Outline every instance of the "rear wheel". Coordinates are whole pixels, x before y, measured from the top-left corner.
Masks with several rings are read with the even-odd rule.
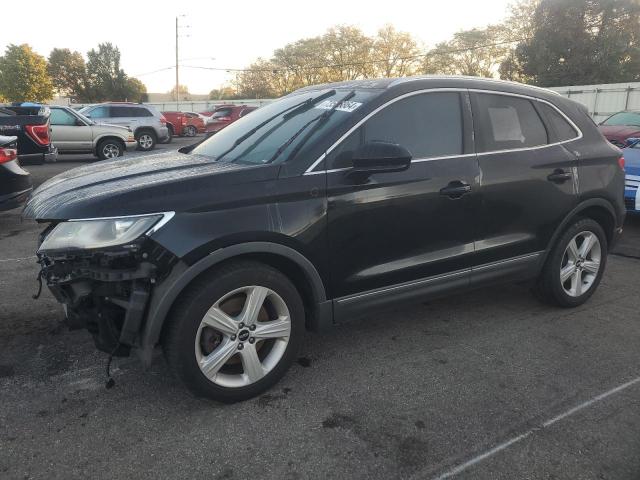
[[[607,256],[607,238],[601,226],[595,221],[591,219],[581,219],[572,224],[559,239],[550,254],[536,286],[538,296],[544,301],[564,307],[573,307],[581,305],[593,294],[601,280],[605,268]]]
[[[148,151],[153,149],[157,143],[157,139],[155,134],[156,133],[148,130],[144,130],[136,134],[136,139],[138,143],[138,149],[144,151]]]
[[[261,393],[277,382],[285,373],[295,358],[303,337],[304,323],[304,309],[300,296],[291,282],[279,271],[260,263],[244,261],[230,264],[195,283],[174,307],[162,342],[166,357],[174,373],[194,394],[225,402],[245,400]]]
[[[100,160],[106,160],[116,158],[122,156],[124,152],[124,147],[123,143],[117,140],[111,139],[106,139],[99,142],[96,149],[96,154]]]

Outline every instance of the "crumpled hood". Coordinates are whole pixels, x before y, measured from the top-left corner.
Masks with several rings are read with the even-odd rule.
[[[64,172],[48,180],[35,190],[26,205],[23,214],[27,218],[42,220],[64,220],[72,218],[86,218],[127,215],[203,208],[216,200],[216,192],[220,187],[272,178],[276,175],[270,166],[257,166],[218,162],[207,157],[171,152],[127,159],[120,159],[90,164]]]

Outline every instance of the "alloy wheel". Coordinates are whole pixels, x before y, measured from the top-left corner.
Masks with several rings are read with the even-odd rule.
[[[563,289],[566,294],[572,297],[579,297],[588,291],[593,285],[599,273],[602,256],[602,250],[599,239],[593,232],[588,231],[584,231],[575,235],[566,247],[561,264],[560,273],[560,281]]]
[[[270,372],[282,358],[288,345],[291,332],[291,320],[288,308],[282,297],[272,290],[261,286],[246,286],[229,292],[212,305],[202,319],[198,328],[194,344],[196,360],[201,371],[211,382],[224,387],[243,387],[257,382]]]
[[[117,145],[113,144],[107,144],[102,147],[102,152],[105,158],[110,159],[116,158],[120,156],[120,149]]]
[[[139,138],[138,142],[140,146],[144,149],[148,149],[152,147],[153,143],[153,141],[152,137],[148,134],[142,134]]]

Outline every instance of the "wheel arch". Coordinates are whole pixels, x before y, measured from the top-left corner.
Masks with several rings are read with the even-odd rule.
[[[543,265],[552,249],[558,239],[569,225],[578,218],[583,217],[591,218],[601,225],[607,237],[607,243],[610,246],[614,237],[616,226],[616,215],[614,207],[608,200],[601,198],[593,198],[584,201],[579,204],[568,214],[556,229],[548,245],[541,263]]]
[[[307,315],[307,328],[314,330],[320,329],[333,322],[331,302],[327,300],[324,284],[316,268],[306,257],[296,250],[281,244],[266,242],[247,242],[218,249],[188,267],[184,262],[176,266],[170,276],[157,286],[150,300],[147,310],[147,319],[141,334],[139,354],[144,365],[150,365],[153,349],[159,341],[166,319],[180,294],[199,277],[228,262],[241,259],[250,259],[262,262],[279,270],[290,278],[301,294]]]
[[[126,149],[126,144],[125,139],[116,135],[112,134],[104,134],[100,136],[95,140],[95,145],[94,149],[97,154],[97,152],[98,148],[101,143],[106,140],[114,140],[119,142],[125,151]]]
[[[146,126],[140,126],[135,129],[134,133],[134,137],[137,139],[139,134],[140,135],[144,132],[152,133],[156,138],[158,136],[157,135],[153,127],[152,126],[148,126],[144,125]]]

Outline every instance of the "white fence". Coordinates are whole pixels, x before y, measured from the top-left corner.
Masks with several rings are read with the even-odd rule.
[[[222,104],[237,104],[255,106],[262,106],[274,100],[271,99],[242,99],[240,100],[217,100],[195,101],[182,101],[178,104],[175,102],[145,102],[145,104],[155,106],[160,111],[171,111],[198,112],[207,111],[211,109],[211,107]]]
[[[640,82],[626,83],[556,87],[550,88],[553,90],[584,105],[588,110],[594,121],[599,122],[605,119],[614,113],[624,110],[636,110],[640,111]]]

